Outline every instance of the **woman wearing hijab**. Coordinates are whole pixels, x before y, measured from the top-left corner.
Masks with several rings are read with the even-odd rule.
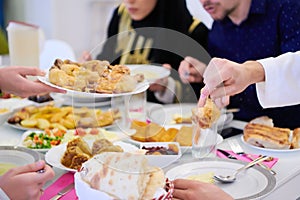
[[[191,55],[191,52],[188,52],[190,46],[196,45],[206,47],[206,43],[208,30],[204,24],[192,17],[187,8],[185,0],[123,0],[123,3],[115,9],[108,30],[108,39],[105,43],[101,53],[96,58],[100,60],[107,60],[112,64],[166,64],[173,69],[171,75],[175,79],[179,80],[177,73],[173,72],[177,70],[181,60],[187,55]],[[175,87],[178,94],[181,84],[175,83],[174,79],[168,78],[161,87],[153,87],[158,85],[152,83],[150,90],[155,91],[155,95],[148,91],[148,101],[158,102],[154,99],[159,99],[166,103],[172,103],[175,95],[171,95],[172,99],[167,99],[162,96],[170,97],[170,94],[166,94],[166,84],[171,93],[175,90],[170,89]],[[193,91],[196,103],[197,98]]]

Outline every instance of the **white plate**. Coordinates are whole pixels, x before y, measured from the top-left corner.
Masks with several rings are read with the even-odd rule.
[[[265,169],[255,166],[244,171],[237,175],[237,178],[235,182],[228,184],[223,184],[216,181],[215,184],[226,192],[230,194],[234,199],[239,200],[245,200],[257,198],[267,194],[274,188],[276,184],[276,180],[274,176]],[[209,172],[213,172],[215,174],[220,174],[229,175],[235,172],[235,170],[241,167],[246,164],[245,162],[236,160],[224,159],[203,159],[202,161],[187,163],[173,168],[166,173],[166,177],[172,180],[179,178],[185,178],[191,175],[197,175],[204,174]]]
[[[52,148],[45,154],[45,158],[46,162],[53,166],[58,168],[64,170],[72,172],[76,172],[77,170],[65,167],[65,166],[61,164],[61,161],[60,161],[66,150],[67,143],[64,143],[62,144]],[[139,149],[135,146],[121,141],[116,141],[118,142],[114,142],[114,145],[119,145],[124,151],[125,152],[135,152]],[[88,142],[91,147],[93,142],[93,141],[86,141]]]
[[[23,142],[27,136],[31,134],[33,132],[38,133],[36,134],[41,134],[45,132],[41,130],[32,131],[30,130],[27,131],[25,131],[22,135],[21,139],[19,143],[19,146],[27,148],[27,147],[23,145]],[[49,150],[48,148],[46,149],[33,149],[31,150],[39,152],[43,153],[47,152]]]
[[[196,107],[197,107],[197,104],[193,104],[184,103],[180,104],[159,105],[152,106],[148,111],[147,115],[150,121],[157,123],[161,125],[169,125],[173,123],[173,115],[178,114],[185,117],[190,117],[192,116],[192,112],[191,110]],[[218,125],[218,130],[224,129],[222,128],[227,125],[232,121],[233,117],[232,113],[222,113],[217,123]]]
[[[54,99],[59,99],[63,98],[65,100],[64,104],[65,105],[66,105],[65,103],[70,103],[68,104],[75,103],[88,104],[93,103],[97,103],[110,102],[110,99],[112,98],[102,98],[91,96],[86,96],[85,94],[81,95],[73,95],[69,93],[64,94],[58,93],[50,93],[50,96]]]
[[[140,73],[140,74],[144,74],[145,79],[149,81],[150,83],[154,82],[159,79],[167,77],[170,75],[170,70],[169,70],[162,66],[150,65],[144,64],[141,64],[137,65],[125,65],[131,70],[131,74],[134,75]]]
[[[98,128],[99,131],[104,131],[103,136],[107,139],[113,142],[113,141],[117,141],[122,140],[128,137],[128,136],[120,132],[112,131],[108,131],[102,128]],[[44,131],[40,130],[34,131],[28,130],[23,133],[21,139],[19,143],[19,146],[24,147],[23,142],[27,136],[33,132],[37,133],[38,134],[44,133]],[[68,130],[65,136],[62,140],[62,142],[65,142],[74,138],[75,136],[75,131],[77,130]],[[85,140],[95,139],[97,136],[89,134],[82,137],[86,139]],[[49,148],[45,149],[31,149],[42,153],[49,151]],[[88,134],[92,128],[87,128],[89,129],[85,129]]]
[[[30,149],[22,147],[14,146],[0,146],[0,163],[9,163],[17,166],[21,166],[35,162],[39,160],[40,160],[40,158],[39,153]]]
[[[61,89],[67,91],[67,94],[70,96],[87,96],[91,98],[102,98],[113,97],[129,95],[135,94],[143,92],[147,90],[149,86],[149,82],[147,81],[142,82],[137,84],[136,88],[134,91],[125,93],[106,94],[100,93],[94,93],[82,92],[64,88],[53,84],[50,82],[49,81],[48,76],[48,72],[47,75],[44,77],[38,76],[38,80],[45,84],[46,84],[52,87]]]
[[[265,152],[266,154],[269,153],[287,153],[296,152],[300,151],[300,148],[296,149],[276,149],[264,148],[252,145],[252,144],[247,143],[244,139],[243,134],[241,137],[241,141],[247,146],[254,149]]]
[[[191,152],[192,147],[190,146],[180,146],[181,152],[182,154],[187,152]],[[146,142],[141,142],[134,140],[129,137],[127,140],[129,142],[138,146],[139,146],[144,143],[148,143]],[[178,124],[174,125],[170,125],[164,127],[167,129],[172,127],[173,128],[180,129],[182,125],[181,124]],[[223,142],[223,137],[219,134],[217,134],[217,141],[216,143],[217,145]],[[151,143],[153,143],[152,141]]]

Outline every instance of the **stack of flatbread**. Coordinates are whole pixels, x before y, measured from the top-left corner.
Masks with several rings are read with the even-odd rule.
[[[114,199],[129,199],[133,200],[144,199],[153,199],[157,193],[163,189],[166,182],[162,169],[155,167],[149,166],[145,155],[140,155],[125,153],[106,152],[95,156],[91,159],[83,164],[80,174],[81,179],[88,184],[90,188],[104,192],[109,195]]]

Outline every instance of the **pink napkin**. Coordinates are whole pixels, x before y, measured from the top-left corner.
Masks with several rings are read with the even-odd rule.
[[[40,200],[48,200],[52,198],[54,196],[62,189],[71,183],[75,182],[74,181],[74,173],[70,172],[67,173],[63,175],[59,178],[52,184],[48,187],[46,188],[42,196],[41,196]],[[78,199],[75,192],[75,189],[73,189],[67,193],[60,198],[62,200],[74,200]]]
[[[232,151],[228,150],[223,150],[227,152],[238,159],[239,160],[245,161],[247,162],[251,162],[252,160],[245,155],[242,155],[236,154]],[[271,168],[275,165],[278,160],[278,158],[273,158],[273,160],[269,161],[263,161],[262,163],[270,168]],[[222,152],[217,151],[217,156],[221,158],[227,158],[226,156],[221,153]],[[248,154],[251,155],[255,160],[258,156],[259,158],[259,155],[253,154]]]

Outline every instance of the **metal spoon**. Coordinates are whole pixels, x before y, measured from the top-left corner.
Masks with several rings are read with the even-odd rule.
[[[235,181],[236,179],[236,175],[242,171],[251,167],[258,163],[259,163],[269,158],[267,157],[269,156],[263,156],[259,157],[251,162],[236,170],[234,174],[226,176],[220,175],[216,175],[215,174],[214,179],[223,183],[231,183]]]

